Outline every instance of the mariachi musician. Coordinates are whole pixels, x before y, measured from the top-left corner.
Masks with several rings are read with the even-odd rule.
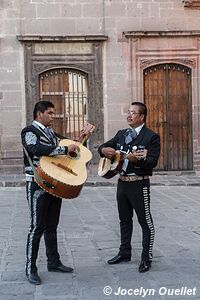
[[[131,240],[133,228],[133,211],[134,209],[142,229],[143,237],[142,242],[143,250],[141,256],[141,261],[139,265],[139,272],[146,272],[151,268],[152,258],[152,251],[154,239],[154,227],[152,217],[150,211],[150,182],[149,178],[152,174],[153,169],[157,164],[160,152],[160,140],[159,135],[146,127],[145,123],[147,112],[146,105],[140,102],[132,102],[127,113],[127,122],[130,127],[127,129],[119,130],[115,136],[110,140],[101,145],[98,150],[101,156],[112,160],[116,154],[116,150],[127,153],[126,159],[124,159],[117,187],[117,200],[120,223],[121,237],[121,243],[118,254],[108,261],[108,264],[117,264],[122,262],[131,260]]]
[[[54,115],[54,105],[49,101],[40,101],[35,105],[33,114],[34,120],[31,125],[24,128],[21,133],[22,143],[24,150],[30,158],[33,164],[31,167],[30,161],[27,157],[27,155],[24,155],[24,159],[26,179],[26,187],[27,197],[30,213],[30,224],[26,248],[26,275],[29,282],[37,285],[41,284],[41,280],[37,272],[36,260],[38,255],[39,245],[41,237],[44,234],[47,259],[47,265],[48,271],[63,272],[73,272],[73,269],[62,264],[59,256],[57,242],[57,225],[58,227],[62,199],[50,194],[41,188],[34,179],[33,167],[38,167],[40,156],[46,156],[65,155],[71,152],[79,151],[79,147],[75,143],[68,146],[58,146],[59,139],[58,138],[51,128]]]

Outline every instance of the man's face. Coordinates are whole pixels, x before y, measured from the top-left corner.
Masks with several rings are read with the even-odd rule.
[[[127,113],[127,119],[128,125],[132,127],[133,128],[135,128],[143,124],[144,122],[144,115],[142,114],[140,114],[139,110],[139,106],[135,105],[130,105],[130,107]]]
[[[41,123],[46,127],[51,127],[53,123],[53,119],[55,114],[54,109],[55,108],[50,107],[45,111],[43,112],[45,113],[39,112],[38,111],[38,116],[37,120]]]

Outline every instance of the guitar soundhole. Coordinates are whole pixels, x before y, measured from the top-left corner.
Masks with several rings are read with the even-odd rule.
[[[113,164],[115,162],[115,158],[114,156],[111,160],[111,164]]]
[[[75,159],[78,158],[78,154],[74,151],[70,151],[68,154],[71,158]]]

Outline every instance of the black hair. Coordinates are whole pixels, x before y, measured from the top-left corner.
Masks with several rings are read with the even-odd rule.
[[[132,102],[131,105],[135,105],[139,107],[139,113],[144,115],[144,122],[145,122],[147,114],[147,108],[145,104],[141,102]]]
[[[54,108],[54,104],[52,102],[48,101],[46,101],[42,100],[42,101],[37,102],[35,105],[33,112],[33,115],[34,121],[37,117],[37,113],[40,112],[44,113],[49,107]]]

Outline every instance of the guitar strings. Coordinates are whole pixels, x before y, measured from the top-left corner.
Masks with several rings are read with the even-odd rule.
[[[67,167],[65,168],[72,169],[73,159],[73,155],[71,158],[70,155],[66,155],[65,157],[62,157],[63,164]],[[86,142],[87,138],[87,134],[85,134],[82,138],[81,142],[80,140],[75,142],[75,145],[80,146],[78,145],[82,145]],[[79,140],[81,138],[80,136]],[[78,155],[77,153],[76,155]],[[80,150],[79,151],[80,153]]]

